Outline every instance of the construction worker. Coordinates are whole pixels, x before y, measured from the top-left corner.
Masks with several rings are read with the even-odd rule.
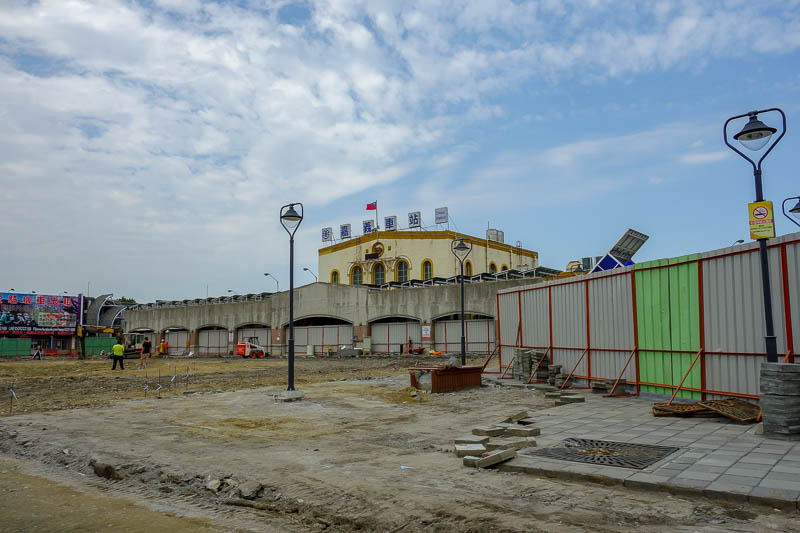
[[[121,370],[124,370],[124,346],[118,339],[117,342],[112,348],[113,358],[113,363],[112,370],[116,369],[117,362],[119,362]]]

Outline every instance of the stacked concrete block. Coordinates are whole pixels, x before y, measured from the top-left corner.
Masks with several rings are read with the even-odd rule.
[[[548,380],[547,380],[550,385],[556,386],[556,378],[560,375],[561,371],[561,365],[548,365]]]
[[[760,405],[762,409],[764,437],[786,440],[800,440],[800,365],[784,363],[765,363],[761,364],[760,381]]]
[[[603,380],[596,380],[592,381],[591,388],[591,393],[609,394],[614,386],[616,379],[607,379]],[[614,392],[614,396],[622,395],[626,393],[626,379],[620,379]]]
[[[514,348],[515,354],[513,365],[513,369],[514,375],[517,379],[526,380],[531,371],[531,358],[530,349]]]

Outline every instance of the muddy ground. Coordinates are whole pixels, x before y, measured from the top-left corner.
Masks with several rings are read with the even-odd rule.
[[[0,362],[0,384],[13,384],[19,398],[10,417],[5,407],[0,426],[0,525],[10,531],[142,531],[163,528],[178,531],[660,531],[800,531],[797,514],[753,505],[687,498],[615,487],[466,468],[452,453],[452,439],[469,433],[474,426],[497,422],[523,408],[533,412],[552,406],[534,392],[490,386],[452,394],[412,394],[406,370],[413,359],[299,359],[297,365],[297,384],[308,396],[299,403],[274,402],[285,381],[286,360],[193,360],[187,375],[187,360],[152,361],[146,379],[131,360],[125,372],[113,374],[107,361]],[[157,393],[159,368],[162,388]]]

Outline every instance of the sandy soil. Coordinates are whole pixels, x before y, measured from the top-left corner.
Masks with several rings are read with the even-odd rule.
[[[410,361],[385,359],[333,360],[299,360],[298,383],[308,396],[302,402],[280,403],[273,400],[285,379],[285,361],[194,361],[187,391],[180,385],[144,400],[142,373],[127,370],[122,376],[111,375],[105,362],[24,363],[0,364],[0,380],[15,381],[18,393],[24,390],[15,413],[0,420],[0,447],[3,490],[23,484],[30,488],[0,501],[0,524],[11,517],[15,528],[48,530],[54,513],[41,515],[28,511],[40,503],[24,496],[47,492],[52,501],[98,519],[74,530],[113,529],[102,525],[108,517],[137,517],[143,521],[176,520],[174,530],[269,531],[765,531],[800,531],[797,513],[784,513],[765,507],[674,497],[670,495],[467,468],[452,453],[452,440],[479,425],[496,422],[523,409],[534,412],[551,405],[533,392],[488,386],[458,393],[412,396],[405,370]],[[176,362],[167,360],[155,363],[165,369]],[[107,498],[109,509],[97,507]]]

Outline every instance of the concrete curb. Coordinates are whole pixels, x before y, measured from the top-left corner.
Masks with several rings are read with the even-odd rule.
[[[552,479],[571,481],[589,482],[606,486],[623,486],[630,489],[657,492],[667,492],[675,496],[692,497],[704,497],[710,499],[732,502],[745,502],[787,510],[796,510],[800,508],[797,500],[790,497],[785,497],[781,490],[777,489],[768,494],[751,495],[747,494],[693,486],[666,482],[667,478],[662,481],[652,480],[630,479],[640,473],[651,475],[646,472],[632,471],[625,469],[619,470],[630,475],[617,478],[597,473],[586,473],[574,471],[556,470],[547,467],[516,464],[512,462],[499,465],[497,469],[504,472],[512,472],[543,476]]]

